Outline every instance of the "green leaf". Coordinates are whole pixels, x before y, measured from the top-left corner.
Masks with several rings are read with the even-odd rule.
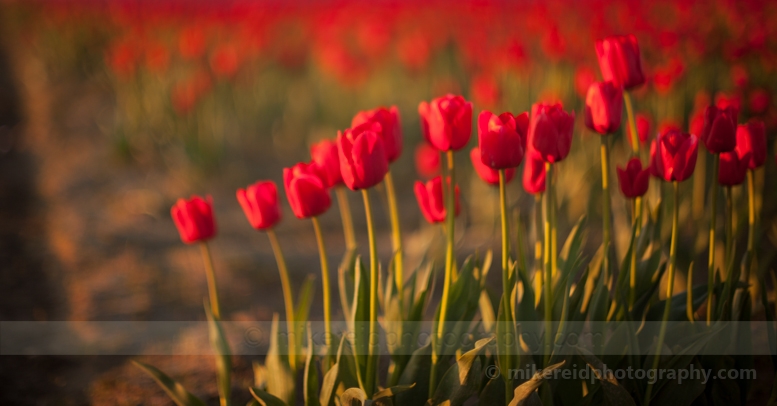
[[[378,405],[387,405],[392,398],[398,394],[405,392],[413,388],[415,384],[409,385],[398,385],[383,389],[375,393],[372,398],[373,402]]]
[[[586,234],[586,230],[585,226],[587,218],[586,215],[581,216],[576,224],[570,232],[563,246],[559,256],[559,268],[561,271],[560,277],[568,277],[573,271],[581,256],[581,248],[585,240]]]
[[[357,255],[356,249],[352,249],[346,251],[338,268],[338,285],[343,312],[346,316],[352,314],[350,299],[354,297],[354,284],[355,278],[354,267]]]
[[[341,405],[346,406],[360,406],[369,404],[367,400],[367,396],[364,391],[360,388],[349,388],[342,393],[340,397]]]
[[[606,404],[619,406],[622,405],[636,405],[630,394],[620,385],[615,377],[610,373],[602,374],[602,371],[608,371],[605,364],[590,352],[578,346],[577,351],[583,359],[592,369],[597,378],[600,382],[602,387]]]
[[[360,382],[366,382],[367,366],[367,361],[369,350],[369,339],[370,301],[370,287],[369,276],[361,261],[361,257],[357,256],[354,266],[354,272],[355,276],[353,301],[351,307],[352,312],[351,317],[351,331],[353,331],[353,338],[352,347],[355,354],[356,364],[355,362],[356,370]]]
[[[319,388],[318,373],[315,361],[315,349],[312,338],[312,333],[308,322],[307,334],[308,338],[307,343],[308,352],[305,365],[304,376],[304,400],[306,406],[320,406],[319,399],[318,400]]]
[[[286,406],[287,404],[282,400],[277,397],[258,388],[251,387],[249,390],[252,395],[259,404],[263,406]]]
[[[496,327],[497,357],[496,356],[497,365],[500,371],[509,371],[517,367],[519,363],[520,351],[520,338],[517,331],[516,324],[505,310],[504,295],[499,303],[498,323]],[[509,379],[509,373],[505,373],[501,375],[505,382],[509,384],[512,390],[512,383]]]
[[[341,382],[346,388],[356,387],[360,387],[361,385],[355,372],[355,361],[345,333],[341,339],[338,349],[335,364],[325,373],[321,388],[319,399],[322,406],[326,406],[333,405],[335,401],[335,392]]]
[[[137,361],[131,361],[137,366],[153,378],[158,384],[178,406],[205,406],[205,403],[200,399],[189,392],[178,382],[174,380],[157,368],[148,364]]]
[[[214,351],[215,356],[219,395],[222,400],[222,405],[228,406],[231,405],[231,352],[226,340],[219,320],[214,317],[209,307],[206,303],[204,307],[208,321],[210,344]]]
[[[295,311],[295,335],[296,350],[295,354],[301,354],[301,349],[305,336],[304,331],[309,317],[309,313],[315,294],[315,276],[308,273],[299,291],[297,305]]]
[[[513,400],[509,404],[509,406],[524,406],[529,404],[532,395],[536,396],[536,391],[542,384],[545,379],[551,375],[553,371],[564,365],[566,361],[563,361],[556,364],[551,365],[535,373],[531,379],[515,388]]]
[[[397,395],[397,404],[402,405],[415,405],[422,404],[428,399],[430,373],[431,371],[431,345],[430,343],[414,351],[406,367],[399,380],[399,385],[414,385],[412,388]]]
[[[281,352],[280,346],[284,343],[279,338],[278,314],[274,313],[271,327],[270,344],[265,361],[266,372],[265,377],[267,384],[267,392],[289,404],[294,404],[295,386],[295,380],[287,360],[281,356]]]
[[[483,375],[481,361],[479,355],[484,349],[494,338],[483,338],[475,343],[475,348],[467,352],[457,359],[457,361],[445,374],[436,389],[434,395],[431,400],[432,405],[436,405],[447,401],[450,406],[462,405],[467,400],[478,392],[481,380]]]

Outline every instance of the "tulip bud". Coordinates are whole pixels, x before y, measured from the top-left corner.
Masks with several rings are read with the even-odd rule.
[[[290,168],[284,168],[283,177],[288,201],[296,217],[300,219],[308,218],[317,216],[327,211],[331,205],[331,198],[329,192],[310,164],[299,163]]]
[[[440,152],[438,151],[430,145],[424,142],[417,146],[415,152],[415,165],[417,173],[423,178],[430,179],[440,173]]]
[[[262,230],[271,228],[281,220],[281,214],[276,185],[271,181],[260,181],[243,189],[238,189],[236,193],[237,198],[251,226],[258,230]]]
[[[753,120],[745,124],[738,126],[736,135],[737,143],[736,150],[739,157],[743,157],[749,153],[750,157],[748,164],[749,169],[753,170],[761,166],[765,163],[767,151],[767,143],[764,122],[757,120]]]
[[[570,150],[573,132],[574,120],[575,117],[574,112],[568,113],[564,111],[561,104],[535,103],[532,108],[532,113],[528,135],[528,148],[533,149],[541,156],[544,161],[552,163],[560,162],[567,156]]]
[[[215,236],[216,232],[216,226],[212,206],[212,198],[208,196],[204,199],[194,194],[189,200],[179,199],[171,209],[171,215],[180,235],[181,240],[186,244],[190,244],[201,241],[205,241]]]
[[[472,116],[472,103],[467,101],[461,96],[456,96],[450,94],[434,99],[430,102],[420,102],[419,109],[422,125],[428,135],[428,139],[431,145],[441,151],[458,150],[466,146],[471,136]]]
[[[718,108],[715,104],[707,107],[704,113],[704,125],[700,137],[707,149],[712,153],[717,153],[728,152],[734,150],[736,146],[737,116],[737,109],[731,106],[724,108]]]
[[[586,127],[603,135],[611,134],[619,129],[621,123],[623,100],[622,90],[611,82],[595,82],[589,88],[586,99],[585,114],[585,123]]]
[[[751,159],[751,154],[748,152],[740,157],[736,151],[731,151],[720,154],[720,163],[718,177],[719,184],[726,186],[735,186],[743,183],[748,170],[748,166]]]
[[[326,187],[332,187],[343,183],[343,181],[340,169],[339,154],[336,142],[331,140],[323,140],[311,146],[311,154],[312,160],[315,165],[315,169],[317,174]]]
[[[642,164],[639,158],[633,157],[627,164],[626,168],[616,167],[620,189],[624,196],[631,199],[642,196],[648,191],[650,171],[647,168],[643,169]]]
[[[446,212],[443,195],[442,184],[442,176],[438,176],[425,183],[418,181],[415,184],[414,190],[420,208],[423,215],[428,222],[433,224],[445,221],[446,216]],[[457,185],[455,188],[455,214],[456,216],[460,213],[459,198],[459,189]]]
[[[526,161],[524,165],[523,176],[523,186],[526,191],[531,194],[543,193],[546,188],[546,173],[545,162],[540,155],[536,151],[529,149],[526,155]]]
[[[359,112],[352,120],[351,126],[354,128],[364,123],[373,122],[380,124],[381,128],[379,134],[383,140],[384,146],[389,163],[394,162],[401,154],[403,146],[402,143],[402,137],[400,121],[398,110],[395,105],[388,109],[382,107],[372,110]]]
[[[526,145],[526,136],[528,131],[529,117],[527,112],[514,117],[509,111],[498,116],[488,111],[482,111],[478,117],[478,134],[480,157],[483,164],[492,169],[504,169],[517,167],[522,162]]]
[[[635,36],[631,34],[626,36],[615,36],[596,41],[595,47],[603,79],[606,81],[610,81],[626,90],[642,85],[645,81],[645,77],[643,73],[639,48],[637,40]]]
[[[688,179],[692,174],[694,170],[697,158],[698,144],[698,140],[696,136],[684,133],[676,129],[672,129],[660,135],[651,145],[651,165],[650,172],[655,176],[666,181],[682,181]]]
[[[388,171],[388,163],[383,142],[378,134],[381,130],[380,124],[369,122],[338,133],[337,142],[338,146],[341,172],[344,183],[352,190],[357,190],[371,187],[381,182]]]
[[[470,153],[470,158],[476,172],[482,180],[491,185],[495,186],[499,186],[499,170],[493,169],[485,164],[483,162],[481,158],[482,154],[479,148],[475,146]],[[515,168],[507,168],[505,171],[505,183],[508,183],[514,176]]]

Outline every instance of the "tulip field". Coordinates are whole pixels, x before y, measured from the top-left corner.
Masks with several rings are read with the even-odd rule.
[[[766,1],[428,1],[87,1],[30,2],[0,0],[0,202],[0,258],[7,258],[0,281],[0,393],[2,404],[351,405],[690,405],[777,404],[777,154],[774,137],[777,127],[777,3]]]

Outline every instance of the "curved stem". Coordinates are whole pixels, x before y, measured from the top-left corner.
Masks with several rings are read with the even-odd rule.
[[[201,252],[206,270],[207,283],[208,283],[209,298],[212,314],[217,320],[221,320],[220,315],[220,306],[216,279],[212,260],[207,242],[203,241],[200,244]]]
[[[374,230],[371,206],[367,189],[362,189],[362,194],[365,208],[365,212],[368,231],[368,235],[370,258],[370,308],[369,331],[369,349],[367,361],[366,382],[366,388],[367,393],[375,393],[377,374],[377,355],[376,346],[372,341],[377,335],[377,328],[378,288],[377,284],[378,280],[378,266],[377,249]]]
[[[713,154],[713,169],[712,174],[713,180],[712,185],[711,208],[709,239],[708,274],[707,318],[707,326],[711,325],[713,301],[712,298],[713,288],[715,277],[715,266],[714,262],[715,254],[715,234],[716,228],[718,184],[719,160],[720,159],[719,154]]]
[[[631,138],[632,154],[637,156],[639,152],[639,145],[640,141],[638,136],[635,118],[631,98],[628,92],[624,91],[623,94],[625,104],[627,113],[627,117],[631,134]]]
[[[552,287],[553,279],[552,275],[551,250],[551,216],[552,208],[551,204],[552,198],[552,171],[553,167],[550,163],[546,163],[546,192],[544,198],[545,203],[544,212],[544,264],[545,272],[543,284],[544,294],[544,319],[545,336],[544,344],[545,348],[544,359],[544,366],[548,365],[550,359],[552,344]]]
[[[385,176],[385,184],[388,198],[390,219],[392,230],[392,246],[395,254],[394,258],[395,284],[396,282],[400,306],[403,300],[403,286],[404,282],[403,267],[403,249],[401,231],[395,191],[392,174],[390,168],[388,172]]]
[[[339,209],[343,225],[343,229],[345,238],[346,249],[350,251],[357,247],[351,211],[346,192],[344,186],[336,186],[335,192],[338,202]]]
[[[329,269],[324,240],[321,230],[320,223],[317,217],[312,217],[311,219],[313,223],[317,241],[320,258],[322,278],[323,302],[323,307],[325,327],[325,342],[327,346],[331,346],[331,299],[329,277]]]
[[[512,318],[510,306],[509,306],[512,287],[509,282],[509,238],[507,212],[505,177],[505,169],[499,169],[499,186],[501,221],[502,245],[502,272],[503,294],[504,306],[507,312],[506,316],[508,320]]]
[[[285,259],[282,252],[276,235],[273,229],[268,229],[267,234],[269,238],[279,271],[281,282],[286,316],[289,341],[288,345],[290,366],[292,371],[296,371],[296,348],[297,338],[295,335],[295,319],[293,295]]]
[[[605,250],[604,255],[604,281],[608,284],[610,273],[610,258],[609,253],[611,249],[611,221],[610,217],[611,213],[610,204],[609,184],[608,145],[606,136],[601,136],[601,159],[602,181],[602,203],[603,235],[603,242]]]

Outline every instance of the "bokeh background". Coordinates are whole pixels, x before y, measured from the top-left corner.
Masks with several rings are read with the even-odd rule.
[[[777,123],[777,3],[766,1],[601,1],[313,1],[2,1],[0,10],[0,320],[201,320],[205,280],[197,250],[180,243],[168,211],[177,198],[195,193],[213,195],[220,234],[212,246],[227,320],[267,320],[283,308],[276,267],[266,237],[250,229],[234,197],[235,190],[259,179],[281,180],[282,168],[308,159],[308,145],[346,128],[357,111],[396,104],[402,117],[404,155],[393,165],[409,263],[417,265],[425,251],[439,246],[439,230],[424,224],[411,190],[417,178],[413,151],[422,143],[417,103],[450,92],[462,94],[480,110],[523,112],[538,100],[558,100],[578,114],[572,153],[560,170],[561,238],[583,213],[591,215],[588,251],[598,248],[600,209],[599,141],[582,126],[582,106],[587,85],[600,78],[593,41],[608,35],[634,33],[639,40],[648,83],[633,93],[636,110],[652,123],[651,137],[666,124],[691,129],[700,111],[710,103],[738,105],[741,123],[753,117],[766,121],[771,156]],[[169,404],[163,393],[124,356],[3,356],[0,360],[0,403],[8,404]],[[495,218],[496,193],[475,176],[465,152],[457,158],[464,208],[459,227],[460,253],[470,253],[498,246]],[[702,158],[692,181],[684,185],[682,265],[705,256],[708,163]],[[297,288],[307,273],[319,273],[315,241],[310,223],[296,220],[286,206],[278,232]],[[144,357],[213,402],[217,397],[211,359],[205,356]],[[774,249],[774,159],[756,178],[765,195],[759,201],[762,268],[770,268]],[[525,226],[525,241],[531,241],[534,198],[524,193],[518,176],[509,187],[512,208]],[[337,264],[344,251],[338,214],[333,209],[323,217],[331,264]],[[235,392],[243,393],[252,379],[250,357],[236,358]],[[629,230],[628,203],[613,191],[616,235]],[[385,203],[377,214],[381,258],[391,255]],[[625,165],[630,150],[623,133],[614,134],[613,165]],[[360,198],[351,194],[358,236],[366,238]],[[654,182],[648,195],[654,205],[659,199],[660,183]],[[100,331],[83,331],[83,341],[100,340]],[[742,210],[736,218],[741,225],[746,218]],[[186,335],[169,339],[182,344]]]

